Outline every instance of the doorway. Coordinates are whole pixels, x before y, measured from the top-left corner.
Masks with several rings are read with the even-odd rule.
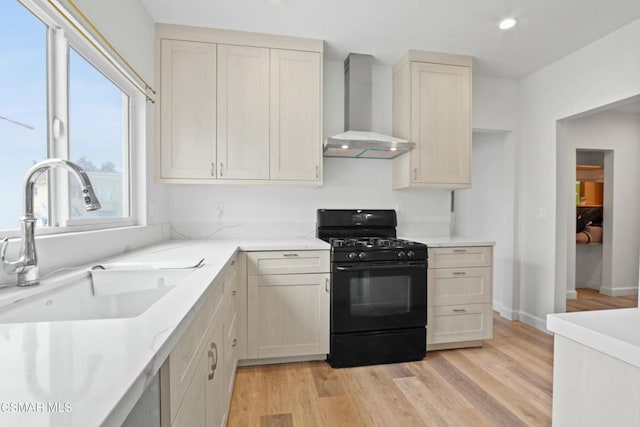
[[[640,161],[640,106],[637,99],[632,103],[628,102],[567,118],[558,122],[557,252],[558,280],[556,287],[556,312],[629,307],[637,307],[637,300],[640,259],[640,221],[637,214],[640,210],[640,195],[637,191],[637,184],[640,180],[640,170],[637,166]],[[581,213],[587,217],[580,218]]]

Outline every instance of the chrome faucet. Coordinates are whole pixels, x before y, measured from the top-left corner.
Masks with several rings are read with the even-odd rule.
[[[54,167],[61,167],[67,170],[78,179],[81,185],[84,198],[85,210],[90,211],[99,210],[101,206],[93,190],[91,182],[86,172],[77,165],[67,160],[52,158],[40,162],[31,167],[27,173],[24,182],[23,215],[20,219],[21,223],[21,241],[20,256],[18,260],[11,262],[4,260],[8,244],[8,238],[4,239],[0,247],[0,260],[5,271],[10,274],[17,274],[17,286],[31,286],[39,284],[39,270],[36,252],[34,234],[36,220],[33,207],[33,191],[36,180],[45,171]]]

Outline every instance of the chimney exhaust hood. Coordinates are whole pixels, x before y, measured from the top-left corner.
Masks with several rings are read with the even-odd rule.
[[[372,112],[372,67],[373,57],[370,55],[350,53],[344,62],[345,70],[345,132],[328,138],[324,141],[324,157],[333,157],[392,159],[412,150],[416,144],[406,140],[377,133],[371,132]]]

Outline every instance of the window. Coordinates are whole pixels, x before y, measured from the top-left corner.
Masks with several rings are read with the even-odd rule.
[[[21,215],[22,197],[22,182],[27,171],[34,163],[47,157],[47,26],[16,1],[2,1],[0,6],[0,71],[0,150],[2,161],[0,169],[0,181],[2,185],[2,202],[0,206],[0,229],[13,229],[18,227],[18,219]],[[37,184],[38,195],[34,201],[34,208],[38,218],[46,218],[48,214],[47,176],[43,174]]]
[[[71,29],[63,18],[48,9],[46,2],[38,0],[8,0],[0,2],[0,90],[0,147],[3,162],[0,171],[0,180],[3,184],[3,199],[0,205],[0,230],[18,230],[22,206],[23,180],[28,169],[36,162],[52,157],[68,159],[82,167],[88,174],[102,206],[99,211],[85,212],[78,181],[62,170],[41,174],[34,188],[34,208],[39,232],[54,232],[90,228],[100,228],[134,223],[131,203],[132,189],[130,171],[133,124],[142,110],[136,107],[140,101],[140,95],[130,83],[88,43]]]

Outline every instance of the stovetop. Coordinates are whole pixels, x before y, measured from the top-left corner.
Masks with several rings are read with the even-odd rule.
[[[332,248],[332,261],[337,262],[351,262],[392,261],[396,262],[415,261],[422,261],[427,259],[427,246],[424,244],[396,238],[376,237],[360,237],[356,238],[331,238],[329,242]]]
[[[384,237],[359,237],[357,238],[331,238],[329,242],[335,250],[359,250],[366,251],[395,248],[402,249],[424,248],[426,245],[419,243],[401,239]]]

